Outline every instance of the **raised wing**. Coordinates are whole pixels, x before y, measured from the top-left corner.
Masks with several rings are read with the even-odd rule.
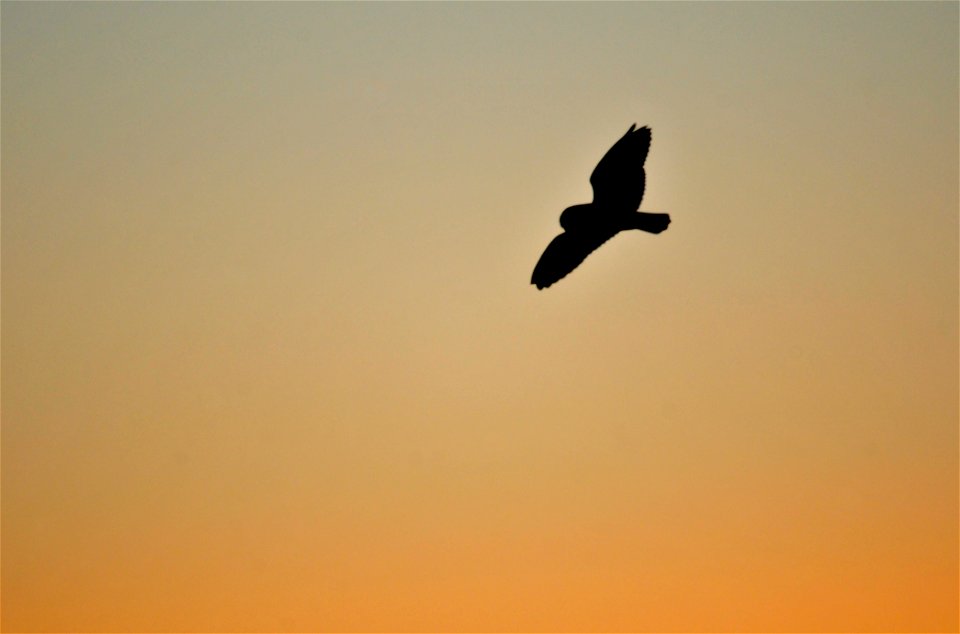
[[[537,263],[532,274],[531,283],[542,289],[548,287],[564,277],[572,271],[592,252],[616,234],[616,231],[568,231],[560,234],[553,239],[547,247]]]
[[[635,123],[622,138],[618,140],[602,158],[591,175],[590,180],[594,193],[594,204],[608,209],[634,211],[638,209],[643,196],[645,185],[645,174],[643,166],[650,147],[651,133],[649,127],[643,127],[637,130]]]

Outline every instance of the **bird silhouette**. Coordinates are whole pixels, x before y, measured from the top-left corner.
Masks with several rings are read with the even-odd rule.
[[[531,283],[541,290],[550,286],[570,273],[592,252],[619,232],[630,229],[637,229],[656,234],[663,232],[670,223],[670,215],[662,213],[646,213],[637,211],[645,190],[645,173],[643,167],[650,145],[651,133],[648,127],[637,129],[634,123],[623,137],[611,147],[596,166],[590,177],[593,194],[593,203],[570,206],[561,213],[559,221],[564,231],[553,239],[542,254],[532,273]]]

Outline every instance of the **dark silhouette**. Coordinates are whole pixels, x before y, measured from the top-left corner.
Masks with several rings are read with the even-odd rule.
[[[645,174],[643,165],[649,149],[651,134],[649,127],[636,128],[636,123],[612,146],[599,162],[590,177],[594,195],[592,203],[576,205],[565,209],[560,216],[560,224],[564,231],[550,242],[534,268],[531,281],[539,290],[548,287],[571,272],[592,252],[619,232],[628,229],[637,229],[656,234],[666,230],[671,221],[669,215],[661,213],[645,213],[637,211],[643,196],[645,185]]]

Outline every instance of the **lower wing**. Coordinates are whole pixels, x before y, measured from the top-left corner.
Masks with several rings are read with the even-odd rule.
[[[600,232],[568,231],[562,233],[554,238],[547,247],[534,268],[531,281],[539,289],[547,288],[571,272],[592,252],[616,234],[616,232]]]

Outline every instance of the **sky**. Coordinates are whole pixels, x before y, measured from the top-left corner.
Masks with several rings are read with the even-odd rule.
[[[958,3],[36,3],[2,2],[2,630],[23,632],[362,631],[720,631],[958,631],[958,172]],[[633,123],[653,129],[643,210],[670,213],[669,231],[618,235],[557,285],[537,292],[529,276],[566,206],[590,201],[589,174],[602,155]]]

